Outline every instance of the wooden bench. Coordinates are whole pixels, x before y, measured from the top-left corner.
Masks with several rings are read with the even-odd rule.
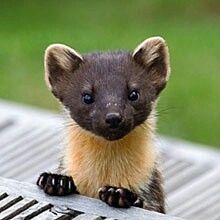
[[[104,203],[99,200],[77,195],[68,196],[64,197],[53,197],[45,195],[38,187],[32,184],[28,183],[20,182],[13,180],[8,179],[0,178],[0,220],[17,219],[23,219],[27,220],[30,219],[51,220],[55,219],[64,220],[72,219],[81,220],[99,220],[104,219],[108,220],[119,219],[137,220],[141,219],[154,220],[172,220],[179,219],[173,217],[133,207],[128,209],[119,209],[110,207]]]
[[[169,215],[181,217],[186,219],[205,220],[209,219],[216,220],[220,219],[220,164],[220,155],[218,151],[211,150],[199,145],[166,137],[159,136],[155,141],[162,155],[161,166],[165,179],[165,189],[167,193],[167,209]],[[59,152],[58,146],[62,139],[63,121],[58,115],[44,110],[21,106],[11,103],[0,101],[0,176],[24,182],[34,183],[39,173],[46,170],[51,171],[56,168],[58,162]],[[53,197],[52,205],[55,199]]]

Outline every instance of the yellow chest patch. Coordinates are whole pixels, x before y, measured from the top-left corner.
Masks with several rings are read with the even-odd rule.
[[[131,189],[136,189],[136,190],[146,183],[151,174],[155,164],[156,156],[154,148],[151,140],[152,138],[146,127],[142,125],[133,130],[133,131],[122,139],[117,141],[107,141],[102,138],[93,135],[79,127],[70,128],[69,132],[68,143],[66,146],[64,158],[64,166],[66,174],[72,176],[80,194],[92,197],[98,197],[98,189],[106,185],[119,186]]]

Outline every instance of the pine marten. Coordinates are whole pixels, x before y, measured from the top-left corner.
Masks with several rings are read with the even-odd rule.
[[[155,126],[155,108],[159,94],[165,87],[170,74],[169,53],[164,39],[160,37],[152,37],[145,40],[132,52],[121,51],[92,53],[81,55],[70,47],[60,44],[52,44],[45,51],[45,80],[52,93],[62,104],[66,110],[68,116],[67,139],[58,173],[42,173],[36,182],[48,195],[64,195],[75,193],[100,199],[109,205],[115,207],[127,208],[131,206],[135,206],[159,212],[165,213],[164,194],[161,175],[158,169],[158,155],[153,141]]]

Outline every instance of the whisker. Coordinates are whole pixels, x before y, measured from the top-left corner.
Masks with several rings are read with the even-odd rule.
[[[174,107],[166,107],[168,108],[163,108],[156,111],[156,116],[161,117],[161,114],[163,116],[168,114],[169,112],[170,114],[170,110],[173,110],[177,108]]]

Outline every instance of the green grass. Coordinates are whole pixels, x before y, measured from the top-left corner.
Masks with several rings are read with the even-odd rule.
[[[220,147],[220,64],[219,58],[220,46],[220,17],[218,13],[220,5],[217,0],[206,1],[192,0],[187,1],[167,0],[109,1],[10,1],[0,1],[0,97],[6,99],[52,109],[58,109],[57,103],[47,90],[43,78],[43,57],[44,49],[51,43],[60,42],[72,46],[82,53],[99,50],[111,50],[120,48],[132,49],[145,38],[155,35],[161,35],[166,39],[170,49],[172,73],[168,86],[161,96],[159,107],[159,120],[158,129],[160,133],[183,138],[193,141]]]

